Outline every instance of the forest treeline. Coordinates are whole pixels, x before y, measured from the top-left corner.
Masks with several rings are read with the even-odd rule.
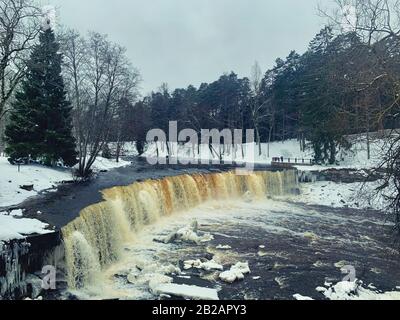
[[[222,75],[219,79],[211,83],[203,83],[198,88],[191,86],[170,92],[167,85],[163,85],[160,89],[132,106],[132,120],[136,114],[142,114],[139,127],[144,126],[143,134],[131,138],[136,141],[145,138],[144,132],[151,128],[159,128],[167,131],[169,121],[178,121],[179,129],[190,128],[200,132],[203,128],[232,129],[255,129],[257,142],[283,141],[289,139],[298,139],[305,149],[308,145],[314,149],[316,162],[335,163],[338,149],[350,147],[346,137],[350,134],[365,133],[399,127],[397,113],[399,108],[391,107],[400,74],[400,53],[397,40],[390,37],[377,42],[372,45],[365,44],[355,31],[336,35],[332,27],[325,27],[311,41],[306,52],[302,55],[292,50],[286,58],[278,58],[272,69],[262,72],[257,62],[251,69],[251,77],[240,78],[233,72]],[[385,72],[386,67],[391,69],[390,75]]]

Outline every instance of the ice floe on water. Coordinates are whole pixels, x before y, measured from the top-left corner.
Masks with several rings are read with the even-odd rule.
[[[219,278],[223,281],[228,283],[232,283],[238,280],[243,280],[245,276],[245,274],[249,274],[251,272],[249,266],[248,262],[244,263],[238,262],[238,263],[231,267],[230,270],[220,273]]]
[[[201,234],[198,230],[198,224],[197,220],[193,220],[190,225],[188,225],[178,230],[171,233],[166,236],[155,238],[155,241],[167,244],[172,243],[176,241],[180,241],[198,244],[208,242],[214,239],[212,235],[208,233],[203,233]]]
[[[228,245],[221,245],[221,244],[217,246],[216,249],[221,250],[228,250],[232,249],[232,247]]]
[[[188,299],[199,300],[219,300],[218,293],[219,292],[215,289],[202,287],[190,285],[184,285],[169,283],[165,284],[161,284],[155,288],[155,293],[159,294],[176,296]]]
[[[310,300],[315,300],[310,297],[304,296],[303,296],[299,294],[296,294],[292,296],[297,300],[305,301]]]
[[[190,260],[184,261],[184,269],[187,270],[193,268],[202,269],[206,271],[218,270],[222,271],[223,270],[223,266],[213,260],[212,260],[205,262],[201,262],[200,258],[196,260]]]
[[[364,287],[362,281],[356,280],[354,281],[342,281],[337,283],[337,284],[326,287],[320,287],[316,288],[317,291],[324,295],[326,299],[333,300],[400,300],[400,291],[391,291],[383,292],[376,290],[374,286],[368,285],[369,289]]]
[[[335,284],[325,282],[324,286],[317,287],[316,290],[318,293],[322,294],[325,299],[332,300],[400,300],[400,291],[388,291],[384,292],[379,290],[372,284],[369,284],[366,288],[361,280],[357,280],[353,281],[342,281]],[[303,296],[300,294],[296,294],[292,296],[297,300],[313,300],[312,298]]]

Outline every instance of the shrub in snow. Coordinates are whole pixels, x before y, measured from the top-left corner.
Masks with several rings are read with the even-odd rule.
[[[105,144],[102,151],[102,157],[106,159],[111,159],[112,157],[111,151],[108,145],[106,144]]]

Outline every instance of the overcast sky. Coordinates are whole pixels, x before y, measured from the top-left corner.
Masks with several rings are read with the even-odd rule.
[[[172,89],[214,81],[225,72],[234,71],[241,77],[248,76],[252,65],[256,59],[264,71],[272,66],[277,57],[286,57],[292,48],[303,53],[312,37],[322,28],[323,21],[316,13],[317,4],[322,0],[43,0],[44,4],[53,4],[58,8],[58,22],[83,32],[91,30],[109,34],[110,39],[126,47],[132,63],[140,70],[143,80],[141,86],[143,95],[156,89],[165,81]]]

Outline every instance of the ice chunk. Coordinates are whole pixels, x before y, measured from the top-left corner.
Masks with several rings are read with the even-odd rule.
[[[154,293],[158,293],[157,288],[161,285],[172,283],[173,279],[170,277],[160,274],[154,274],[150,281],[149,280],[149,284],[150,290]]]
[[[236,280],[240,280],[244,279],[244,275],[250,273],[250,269],[248,263],[242,263],[240,262],[233,266],[229,269],[231,270],[220,273],[219,278],[223,281],[228,283],[232,283],[236,281]]]
[[[315,300],[311,298],[306,296],[303,296],[299,294],[295,294],[295,295],[292,296],[297,300],[305,300],[303,301],[310,300]]]
[[[200,262],[202,261],[198,259],[196,260],[188,260],[184,262],[184,269],[187,270],[193,268],[202,269],[206,271],[217,270],[223,271],[223,266],[212,260],[205,262]]]
[[[156,287],[153,292],[161,295],[169,295],[176,296],[188,299],[199,300],[219,300],[217,289],[213,289],[196,286],[183,285],[168,283],[166,284],[162,284]]]
[[[207,233],[201,236],[198,233],[198,225],[197,221],[193,221],[189,226],[184,227],[180,229],[176,232],[176,239],[179,239],[183,241],[189,242],[193,242],[197,244],[210,241],[214,239],[214,238],[211,234]]]
[[[216,248],[216,249],[221,250],[228,250],[232,249],[232,247],[228,245],[218,245]]]

